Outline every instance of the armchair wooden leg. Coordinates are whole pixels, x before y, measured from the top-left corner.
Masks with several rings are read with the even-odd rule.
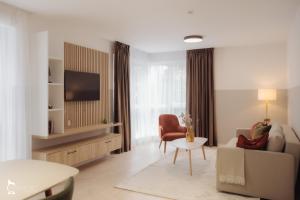
[[[159,150],[162,144],[162,140],[161,139],[159,146]]]
[[[164,141],[164,155],[166,152],[167,141]]]
[[[204,151],[204,146],[203,144],[202,149],[204,160],[206,160],[205,149]]]
[[[173,164],[175,164],[177,157],[179,149],[180,148],[176,148],[176,149],[174,157]]]

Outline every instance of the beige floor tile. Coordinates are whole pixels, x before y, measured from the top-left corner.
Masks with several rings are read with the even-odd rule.
[[[120,154],[115,154],[107,156],[101,159],[83,166],[79,167],[80,172],[75,178],[75,187],[73,200],[162,200],[165,198],[161,198],[125,190],[115,188],[114,186],[123,180],[135,174],[149,165],[164,157],[163,150],[158,150],[158,143],[148,143],[135,147],[132,151]],[[44,194],[39,194],[30,200],[35,200],[44,198]],[[169,144],[167,153],[172,153],[175,149]],[[54,193],[61,190],[62,186],[61,185],[53,189]]]
[[[79,168],[81,173],[75,178],[75,185],[74,200],[101,200],[99,199],[108,200],[162,200],[162,198],[155,197],[148,195],[133,192],[119,189],[115,188],[114,185],[138,172],[152,163],[165,156],[158,148],[158,144],[153,143],[151,144],[140,145],[129,152],[121,154],[117,154],[108,156],[100,160],[86,165]],[[175,150],[170,146],[168,150],[168,154],[169,153]]]

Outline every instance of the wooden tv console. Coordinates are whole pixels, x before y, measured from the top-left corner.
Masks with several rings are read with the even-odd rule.
[[[66,42],[47,31],[33,33],[31,43],[35,54],[32,64],[32,71],[37,78],[32,80],[32,84],[39,86],[31,88],[31,96],[34,101],[30,101],[30,111],[29,115],[32,123],[29,123],[28,130],[32,137],[32,155],[33,159],[47,160],[74,166],[77,166],[101,157],[109,153],[114,150],[121,148],[122,138],[122,123],[101,123],[111,119],[111,103],[109,83],[110,82],[109,63],[109,53],[90,48],[77,45]],[[101,75],[99,84],[101,101],[85,101],[71,102],[65,101],[64,94],[64,89],[65,83],[64,74],[65,70],[69,70],[92,73],[97,73]],[[114,135],[110,129],[119,125],[120,133]],[[107,134],[101,135],[101,132],[108,132]],[[77,52],[75,56],[73,52]]]
[[[103,133],[103,134],[89,138],[77,141],[65,143],[59,145],[33,150],[32,155],[33,159],[50,161],[51,162],[55,162],[72,166],[78,166],[97,159],[109,154],[113,151],[121,148],[122,142],[122,133]],[[65,136],[69,136],[74,134],[82,134],[88,131],[93,130],[102,129],[107,126],[101,125],[98,126],[84,127],[72,130],[68,132]],[[54,139],[58,137],[58,134],[54,137],[51,137],[47,139]],[[62,133],[59,137],[64,137]],[[47,138],[35,138],[38,139],[45,139]]]

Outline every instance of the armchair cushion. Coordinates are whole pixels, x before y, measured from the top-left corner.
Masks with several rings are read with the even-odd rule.
[[[186,137],[186,134],[182,132],[171,132],[167,133],[166,132],[163,136],[162,134],[162,140],[165,141],[171,141],[179,138],[183,138]]]

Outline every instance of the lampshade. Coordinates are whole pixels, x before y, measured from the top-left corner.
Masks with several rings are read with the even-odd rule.
[[[277,92],[276,89],[258,89],[258,100],[270,101],[275,100],[276,100],[277,96]]]

